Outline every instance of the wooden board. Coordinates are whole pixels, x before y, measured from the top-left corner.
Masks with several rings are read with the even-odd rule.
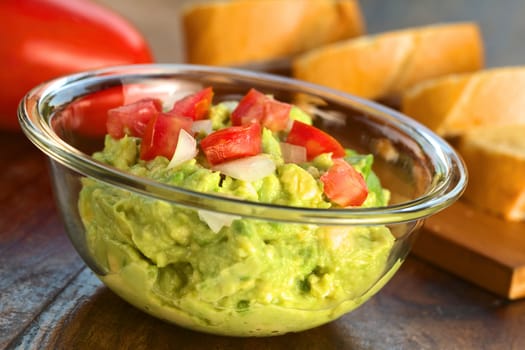
[[[436,215],[427,219],[413,248],[413,254],[490,291],[511,300],[525,297],[525,223],[508,222],[487,214],[460,201]]]

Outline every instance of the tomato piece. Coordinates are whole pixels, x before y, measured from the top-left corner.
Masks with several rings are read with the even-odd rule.
[[[238,105],[232,113],[231,118],[233,125],[245,125],[251,123],[256,122],[273,131],[278,131],[283,130],[287,127],[291,108],[290,104],[278,101],[252,88],[240,101]]]
[[[273,131],[279,131],[284,130],[288,125],[290,112],[292,106],[289,104],[274,100],[274,99],[267,97],[264,103],[263,113],[263,117],[261,122],[263,126]]]
[[[334,159],[333,164],[320,178],[324,185],[324,193],[332,202],[337,204],[342,207],[355,206],[361,206],[368,196],[368,189],[365,181],[361,173],[356,170],[342,158]]]
[[[143,160],[150,160],[158,156],[163,156],[169,159],[173,156],[177,145],[180,130],[183,129],[191,134],[192,119],[187,117],[170,115],[166,113],[157,113],[148,123],[144,132],[140,148],[140,158]]]
[[[261,135],[261,126],[257,123],[250,124],[241,126],[231,126],[217,131],[210,134],[200,141],[200,145],[208,161],[212,166],[227,161],[256,155],[262,152]]]
[[[0,2],[0,21],[4,28],[9,28],[9,35],[2,35],[0,47],[0,85],[2,89],[0,96],[0,129],[19,130],[19,126],[16,111],[19,102],[30,89],[49,79],[71,73],[108,66],[153,62],[153,57],[145,39],[134,26],[117,13],[93,1],[80,0],[72,1],[48,0],[6,0]],[[88,128],[87,134],[92,133],[92,124],[80,124]],[[105,122],[98,124],[105,133]]]
[[[231,119],[232,125],[241,125],[250,123],[255,121],[259,122],[262,117],[263,111],[262,102],[265,96],[264,94],[252,88],[243,97],[239,102],[237,106],[234,110],[231,115]]]
[[[294,120],[290,131],[286,139],[286,142],[296,145],[306,147],[307,159],[310,160],[323,153],[332,153],[332,158],[340,158],[345,156],[345,150],[341,144],[334,138],[325,132],[315,127],[296,120]]]
[[[115,108],[109,110],[107,120],[107,131],[114,139],[119,139],[126,135],[142,137],[149,121],[162,111],[162,103],[159,99],[153,98],[145,98],[136,102],[128,104]]]
[[[136,83],[112,87],[83,96],[72,102],[53,119],[54,127],[62,127],[66,130],[76,132],[86,136],[101,136],[107,134],[107,125],[108,111],[140,100],[144,98],[154,98],[163,99],[167,98],[170,87],[161,85],[157,86]]]
[[[204,119],[207,117],[212,101],[214,93],[212,88],[209,87],[193,94],[187,96],[175,102],[173,108],[167,113],[175,115],[183,116],[191,118],[194,120],[199,120]]]

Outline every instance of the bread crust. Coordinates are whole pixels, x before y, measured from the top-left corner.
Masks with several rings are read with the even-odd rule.
[[[510,221],[518,221],[525,220],[525,125],[507,125],[496,127],[492,126],[474,129],[462,135],[457,147],[465,162],[470,174],[468,184],[463,198],[472,204]]]
[[[525,71],[525,66],[488,69],[474,73],[448,76],[423,82],[406,91],[401,101],[401,111],[428,126],[442,136],[447,137],[452,137],[460,135],[475,127],[515,124],[525,124]]]
[[[365,32],[365,22],[357,0],[237,0],[235,1],[218,1],[195,4],[185,8],[182,15],[186,60],[190,63],[213,65],[235,65],[286,58],[324,44],[361,35]]]
[[[315,49],[295,58],[292,65],[293,77],[327,86],[370,99],[398,99],[403,91],[421,81],[452,73],[473,72],[483,67],[484,63],[483,43],[480,30],[477,24],[472,22],[462,22],[458,23],[445,23],[394,31],[347,40]]]

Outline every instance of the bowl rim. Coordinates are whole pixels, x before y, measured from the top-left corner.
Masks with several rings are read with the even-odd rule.
[[[468,176],[466,167],[462,159],[446,141],[422,124],[386,106],[344,92],[291,78],[268,73],[235,68],[182,64],[153,63],[115,66],[81,72],[49,80],[31,89],[20,102],[17,113],[22,130],[29,140],[51,159],[79,173],[128,190],[158,199],[193,208],[237,216],[284,222],[330,225],[377,225],[402,223],[423,219],[449,206],[460,197],[466,187]],[[74,85],[90,79],[124,79],[132,73],[135,78],[142,75],[155,76],[186,74],[225,75],[233,79],[245,81],[274,83],[280,86],[332,99],[344,100],[358,110],[371,112],[406,132],[423,149],[436,170],[430,189],[421,196],[411,200],[387,206],[367,208],[331,208],[327,209],[296,207],[256,202],[195,191],[162,183],[143,177],[136,176],[96,161],[65,142],[54,132],[43,116],[43,110],[46,101]]]

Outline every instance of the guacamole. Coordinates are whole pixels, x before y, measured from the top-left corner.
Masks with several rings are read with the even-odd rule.
[[[132,304],[150,314],[191,329],[218,334],[241,336],[264,336],[308,329],[333,320],[360,305],[379,289],[400,264],[390,266],[389,258],[395,239],[386,226],[365,227],[323,226],[266,221],[192,209],[124,190],[95,180],[84,178],[79,199],[80,214],[85,227],[88,250],[101,271],[100,278],[105,284]],[[299,164],[287,162],[281,153],[282,131],[273,131],[263,126],[260,152],[272,160],[276,170],[258,180],[247,181],[226,175],[209,166],[202,154],[171,167],[169,158],[158,156],[150,160],[140,159],[141,137],[126,135],[118,139],[106,135],[104,149],[94,154],[94,159],[128,172],[174,186],[256,202],[328,209],[337,206],[325,195],[320,178],[334,163],[331,153],[323,153]],[[371,168],[373,157],[345,150],[344,159],[363,176],[367,186],[367,197],[360,206],[381,206],[387,204],[389,192],[382,188]],[[208,114],[213,123],[213,130],[220,130],[229,126],[232,107],[222,103],[210,107]],[[289,118],[309,123],[309,116],[293,107]]]

